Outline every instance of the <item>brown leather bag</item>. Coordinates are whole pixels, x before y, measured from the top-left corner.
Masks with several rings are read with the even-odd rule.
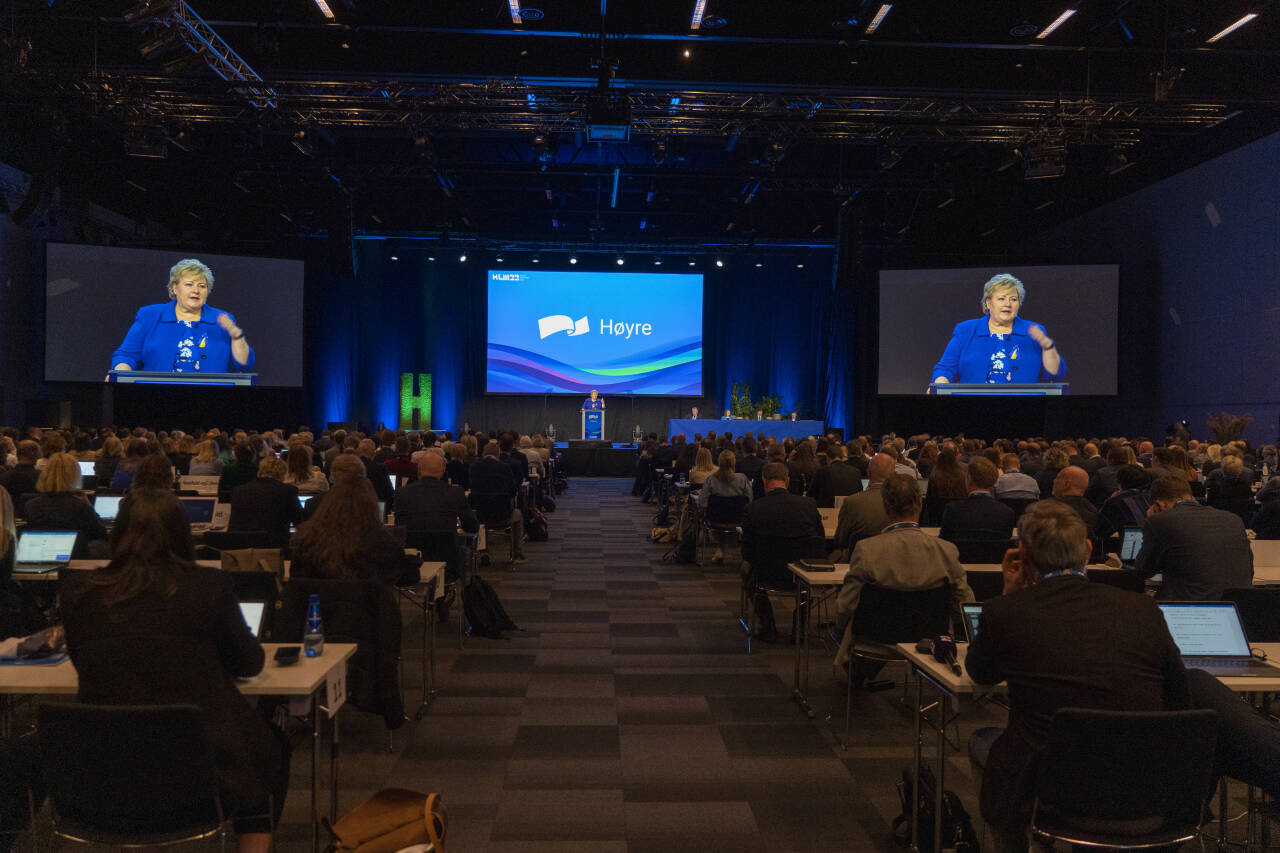
[[[283,561],[281,548],[247,548],[225,550],[220,552],[222,570],[236,572],[244,572],[267,571],[274,573],[278,579],[283,579]]]
[[[424,850],[433,853],[445,853],[443,843],[447,828],[447,814],[437,793],[427,795],[406,789],[389,788],[381,790],[346,814],[335,824],[328,827],[333,839],[328,849],[329,853],[394,853],[408,847],[427,844]]]

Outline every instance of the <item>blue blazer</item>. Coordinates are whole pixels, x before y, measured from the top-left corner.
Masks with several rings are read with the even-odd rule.
[[[985,383],[992,366],[991,356],[999,342],[990,334],[988,318],[984,316],[957,324],[942,356],[931,372],[929,379],[941,376],[952,382],[969,383]],[[1009,356],[1004,361],[1004,372],[1012,373],[1012,383],[1060,382],[1065,380],[1067,370],[1066,361],[1062,360],[1057,373],[1051,374],[1044,370],[1040,345],[1029,334],[1031,327],[1040,325],[1016,316],[1013,322],[1012,332],[1005,337],[1004,346]]]
[[[168,372],[172,370],[178,342],[188,335],[187,328],[177,322],[175,303],[168,302],[145,306],[139,309],[132,325],[119,348],[112,354],[109,370],[124,362],[135,370]],[[248,372],[253,369],[256,357],[251,346],[247,363],[239,364],[232,361],[230,336],[217,322],[218,315],[225,313],[235,322],[232,314],[205,304],[200,319],[195,324],[194,336],[200,360],[200,373]]]
[[[589,397],[584,400],[581,408],[584,410],[600,410],[604,408],[603,399],[599,398],[594,401]]]

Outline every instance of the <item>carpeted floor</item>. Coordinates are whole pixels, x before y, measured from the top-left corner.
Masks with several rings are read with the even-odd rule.
[[[455,623],[440,628],[440,693],[423,719],[398,730],[393,754],[378,720],[348,708],[342,714],[341,812],[384,785],[442,792],[451,817],[448,850],[538,853],[673,851],[892,851],[891,821],[900,812],[894,783],[910,759],[911,717],[900,704],[900,691],[857,696],[850,733],[843,729],[843,697],[831,676],[830,651],[814,646],[813,690],[818,719],[808,720],[791,698],[792,646],[760,646],[749,656],[736,618],[739,596],[735,548],[726,566],[679,565],[661,560],[667,547],[647,541],[655,510],[629,495],[630,480],[576,478],[550,517],[550,542],[525,544],[529,560],[510,572],[499,566],[482,570],[522,630],[503,640],[470,639],[459,654]],[[305,753],[295,758],[294,783],[280,837],[282,850],[304,849],[309,763]],[[416,620],[406,609],[406,698],[416,699]],[[949,763],[948,784],[977,813],[966,759]],[[960,735],[995,718],[981,705],[965,716]],[[790,624],[785,604],[778,611],[779,624]]]

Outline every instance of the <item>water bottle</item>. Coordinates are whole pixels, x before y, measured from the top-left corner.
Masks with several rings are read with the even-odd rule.
[[[324,646],[324,639],[319,596],[313,593],[309,599],[303,645],[306,657],[314,657],[322,655]]]

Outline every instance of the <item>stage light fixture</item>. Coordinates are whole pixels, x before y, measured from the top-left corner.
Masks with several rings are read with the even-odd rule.
[[[523,22],[521,14],[521,9],[519,0],[508,0],[509,9],[512,23],[520,26]]]
[[[696,266],[696,258],[695,258],[691,256],[688,261],[688,266],[692,267]]]
[[[505,260],[503,256],[504,255],[498,254],[495,259],[497,263],[504,263]]]
[[[431,255],[430,254],[427,258],[429,262],[435,262],[436,260],[435,256]]]
[[[717,268],[724,268],[724,261],[720,258],[715,259],[715,264]]]
[[[621,266],[625,265],[625,259],[621,256],[616,257],[616,265]]]
[[[695,3],[691,19],[691,30],[700,30],[705,12],[706,0],[695,0]]]
[[[865,30],[865,35],[870,35],[874,33],[882,23],[884,19],[892,8],[892,4],[883,4],[869,23]]]
[[[1046,38],[1050,35],[1078,11],[1075,9],[1066,9],[1051,23],[1036,35],[1036,39],[1041,40]]]
[[[659,257],[655,257],[653,263],[656,266],[661,266],[663,262],[661,258]]]
[[[755,263],[755,267],[758,268],[762,268],[764,265],[762,260],[758,259],[757,259]]]
[[[459,255],[459,262],[464,264],[467,260],[467,255],[464,253]]]
[[[533,264],[539,264],[541,259],[539,254],[534,254],[531,260]]]
[[[316,5],[325,18],[329,20],[335,20],[336,16],[329,5],[325,0],[315,0]]]
[[[1245,15],[1237,21],[1208,39],[1206,43],[1214,43],[1221,39],[1258,17],[1257,13],[1250,13]]]
[[[399,260],[399,256],[395,255],[391,255],[389,259],[393,261],[397,261]]]
[[[578,262],[578,258],[575,256],[570,256],[569,261],[570,265],[576,265]]]

